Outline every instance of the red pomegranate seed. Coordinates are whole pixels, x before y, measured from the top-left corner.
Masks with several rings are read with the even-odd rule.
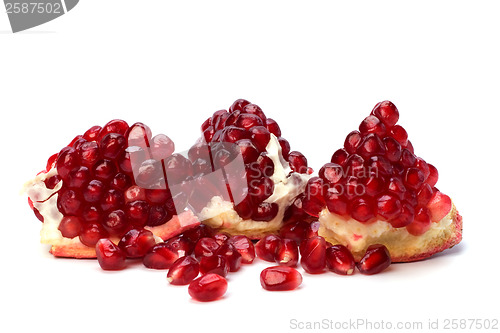
[[[401,213],[397,216],[389,221],[390,224],[395,228],[399,228],[404,227],[411,223],[414,219],[414,207],[409,204],[410,203],[402,202]]]
[[[362,139],[360,132],[356,131],[352,131],[352,132],[348,134],[345,140],[344,145],[344,149],[350,154],[354,154],[359,146],[360,146]]]
[[[404,196],[406,189],[404,185],[402,180],[398,177],[392,177],[389,179],[388,188],[388,192],[392,193],[393,194],[401,200],[405,197]]]
[[[245,114],[246,113],[259,116],[260,119],[265,123],[267,118],[266,117],[262,110],[258,105],[254,104],[248,104],[244,106],[242,110]]]
[[[109,133],[102,138],[100,142],[100,146],[102,155],[105,159],[115,160],[124,150],[126,148],[127,142],[124,136],[116,133]]]
[[[385,151],[386,151],[385,155],[388,160],[392,162],[396,162],[400,160],[401,156],[402,150],[401,146],[398,141],[391,137],[387,137],[383,139],[383,142],[385,147]]]
[[[197,277],[199,273],[199,265],[198,261],[194,258],[190,256],[185,256],[177,259],[172,265],[169,270],[167,274],[167,279],[170,284],[177,285],[187,285]]]
[[[358,197],[351,202],[349,209],[353,218],[360,222],[365,223],[371,221],[375,216],[375,205],[373,201],[368,197]]]
[[[189,293],[192,298],[198,301],[205,302],[212,301],[216,300],[220,298],[226,293],[227,289],[227,282],[225,278],[217,274],[209,273],[195,280],[189,285],[188,290]]]
[[[161,270],[159,269],[169,269],[172,265],[179,257],[177,253],[173,251],[168,247],[166,243],[158,243],[152,247],[144,257],[143,260],[143,264],[148,268]]]
[[[331,162],[339,165],[344,166],[347,160],[349,154],[348,153],[345,149],[339,149],[332,155]]]
[[[251,137],[251,139],[257,149],[261,152],[265,151],[268,144],[270,140],[270,132],[266,127],[262,126],[256,126],[249,129]]]
[[[58,197],[58,201],[57,204],[60,211],[66,216],[79,216],[83,210],[83,201],[79,193],[71,189],[67,189],[62,191]]]
[[[251,218],[256,221],[271,221],[278,213],[279,207],[277,203],[262,202],[255,208],[252,214]]]
[[[145,149],[150,146],[151,136],[151,132],[150,128],[146,125],[139,122],[132,125],[127,131],[125,135],[128,141],[128,146],[137,146]]]
[[[385,246],[380,244],[376,244],[368,247],[364,255],[360,261],[357,265],[358,269],[362,274],[369,275],[375,274],[379,273],[389,267],[391,263],[391,257],[389,252]]]
[[[397,141],[398,141],[401,146],[406,147],[408,142],[408,135],[406,131],[403,127],[399,125],[396,125],[390,129],[390,135]]]
[[[229,234],[225,233],[215,233],[217,234],[213,235],[213,239],[218,243],[216,244],[222,245],[228,241],[231,236]]]
[[[451,200],[448,196],[444,194],[439,191],[435,191],[427,206],[430,212],[430,217],[433,222],[438,222],[442,220],[451,210],[453,205]]]
[[[269,267],[263,270],[260,275],[260,281],[263,288],[269,291],[287,291],[296,289],[302,282],[302,277],[300,273],[295,269],[291,267],[277,266]]]
[[[242,260],[242,264],[251,264],[254,260],[256,255],[255,253],[255,249],[254,245],[251,240],[247,237],[243,235],[234,235],[227,240],[227,243],[231,244],[234,248],[241,256]]]
[[[167,249],[168,248],[175,253],[180,257],[186,256],[191,254],[194,250],[195,244],[187,238],[182,235],[180,235],[169,239],[165,242],[166,244]]]
[[[255,146],[250,139],[243,139],[235,142],[235,144],[239,147],[241,156],[242,157],[245,164],[251,163],[256,161],[259,156],[259,152]]]
[[[100,202],[101,207],[103,211],[108,211],[117,209],[121,207],[124,203],[123,193],[120,191],[113,189],[108,189],[108,190],[104,192],[103,196]]]
[[[364,188],[365,190],[365,194],[369,196],[374,197],[378,195],[383,192],[387,185],[383,177],[379,177],[376,173],[370,173],[363,181]]]
[[[99,239],[108,237],[109,235],[102,225],[97,223],[91,223],[84,225],[80,233],[79,238],[82,244],[91,247],[95,246]]]
[[[314,274],[322,273],[324,271],[326,264],[326,242],[324,238],[320,236],[316,236],[306,239],[302,242],[300,247],[301,257],[301,265],[307,273]]]
[[[255,249],[256,255],[261,259],[270,262],[275,262],[279,246],[282,240],[279,236],[272,235],[268,235],[256,242]]]
[[[334,163],[327,163],[320,169],[318,174],[321,179],[326,183],[333,184],[335,184],[341,180],[343,175],[343,169],[341,165]]]
[[[242,111],[245,106],[250,104],[250,102],[244,99],[237,99],[230,107],[228,110],[230,114],[231,113],[238,110],[238,111]]]
[[[78,149],[79,158],[80,158],[82,164],[85,166],[89,167],[93,165],[99,159],[100,155],[99,147],[97,143],[93,141],[89,141],[91,142],[86,142],[81,145]]]
[[[379,136],[385,136],[386,132],[386,128],[384,124],[382,123],[380,119],[373,115],[370,115],[363,120],[359,126],[359,132],[364,135],[371,134],[371,133],[376,134]]]
[[[346,198],[339,193],[336,188],[329,188],[325,194],[325,198],[326,206],[331,213],[334,213],[340,215],[347,215],[348,213],[348,203]]]
[[[322,179],[318,177],[313,177],[309,179],[305,189],[305,193],[306,195],[302,202],[302,207],[309,215],[317,217],[319,213],[326,205],[324,197],[324,183]]]
[[[122,210],[114,210],[109,213],[104,219],[102,223],[104,227],[110,234],[114,235],[118,235],[120,234],[126,229],[127,225],[127,220],[125,212]]]
[[[281,137],[281,133],[282,134],[279,126],[276,121],[270,118],[267,118],[266,121],[266,126],[269,131],[277,137]]]
[[[391,194],[384,194],[377,198],[377,213],[387,220],[390,220],[397,217],[401,212],[402,206],[400,200]]]
[[[120,270],[126,267],[125,257],[125,255],[119,247],[115,245],[112,241],[106,238],[102,238],[95,244],[96,250],[96,254],[98,262],[102,269],[107,270]]]
[[[300,173],[306,173],[308,168],[308,163],[306,157],[301,153],[297,151],[293,151],[289,153],[289,157],[288,160],[290,164],[292,171]]]
[[[306,231],[306,239],[318,236],[318,233],[320,225],[319,221],[317,221],[309,223],[309,226],[307,230]]]
[[[430,170],[427,163],[422,159],[423,158],[417,157],[415,167],[416,167],[422,172],[424,176],[424,180],[426,180],[428,177],[430,173]]]
[[[203,274],[214,273],[224,277],[228,274],[229,270],[229,265],[225,257],[220,255],[214,255],[207,257],[201,257],[200,262],[200,272],[203,276]]]
[[[67,216],[63,217],[60,223],[58,228],[62,235],[66,238],[73,238],[79,236],[83,225],[82,221],[80,218],[73,216]]]
[[[242,258],[241,254],[237,251],[233,245],[228,243],[224,243],[226,244],[221,245],[217,251],[216,250],[216,254],[225,257],[229,267],[229,271],[231,272],[235,272],[239,270],[241,266],[242,262]]]
[[[280,137],[279,136],[278,141],[281,147],[281,152],[284,159],[287,160],[289,159],[290,147],[290,145],[288,141],[282,137]]]
[[[268,198],[273,194],[274,190],[274,182],[270,178],[266,177],[261,178],[250,181],[249,186],[249,192],[253,202],[258,203],[262,202]]]
[[[424,182],[424,174],[417,168],[408,168],[405,175],[404,182],[407,187],[413,190],[417,190],[421,187]]]
[[[353,275],[355,266],[355,261],[351,252],[343,245],[338,244],[328,247],[326,250],[326,264],[328,269],[333,272],[342,275]]]
[[[241,113],[237,118],[235,122],[235,126],[248,130],[253,127],[256,126],[260,126],[264,125],[261,118],[259,116],[252,114],[245,113]]]
[[[102,211],[99,207],[90,205],[86,205],[84,209],[83,208],[82,217],[86,224],[87,223],[95,223],[100,222],[102,215]]]
[[[135,185],[130,187],[125,191],[124,195],[125,203],[128,203],[136,201],[145,201],[146,199],[145,189],[142,188],[138,186]]]
[[[427,205],[431,198],[433,194],[433,191],[431,187],[428,183],[424,183],[421,187],[417,194],[417,203],[419,206],[423,206]]]
[[[146,189],[145,192],[147,202],[154,205],[155,204],[163,204],[167,202],[167,200],[171,198],[171,194],[168,190],[164,189]]]
[[[409,139],[405,148],[409,150],[410,152],[414,154],[414,149],[412,144],[410,140]]]
[[[50,189],[54,189],[61,180],[61,178],[57,175],[55,175],[49,178],[44,180],[44,181],[46,188]]]
[[[127,190],[132,183],[130,179],[126,174],[122,173],[117,173],[110,183],[110,187],[117,190],[123,191]]]
[[[118,244],[118,246],[125,254],[128,258],[139,258],[144,256],[156,243],[155,239],[152,232],[144,229],[140,230],[136,229],[131,229],[123,236]]]
[[[228,126],[223,129],[221,133],[222,142],[234,143],[237,141],[244,139],[250,139],[251,135],[249,131],[245,130],[245,129],[234,126]]]
[[[96,141],[99,133],[100,133],[101,129],[102,129],[101,126],[94,126],[92,127],[84,133],[83,138],[88,141]]]
[[[220,246],[213,238],[205,237],[200,239],[199,239],[195,246],[194,250],[194,254],[198,261],[201,257],[205,257],[212,256],[216,253]]]
[[[298,221],[292,222],[284,225],[280,230],[280,234],[281,238],[286,239],[290,239],[295,240],[296,244],[300,244],[302,240],[306,237],[306,233],[309,227],[309,223],[300,220]]]
[[[372,156],[367,159],[366,163],[367,167],[367,173],[376,175],[377,177],[384,176],[392,176],[394,172],[393,167],[389,160],[382,156]]]
[[[149,213],[148,220],[146,224],[148,226],[156,226],[161,225],[168,221],[172,218],[172,214],[167,210],[165,208],[163,205],[155,205],[150,207]]]
[[[74,148],[64,147],[60,152],[56,164],[57,170],[59,175],[63,180],[67,181],[70,174],[70,172],[74,170],[80,166],[80,160],[77,152]]]
[[[282,266],[294,267],[297,265],[299,256],[298,248],[297,244],[294,240],[290,239],[284,239],[280,242],[277,253],[276,260],[277,263]]]
[[[93,167],[93,172],[96,179],[106,182],[112,179],[116,173],[117,170],[115,165],[112,161],[108,160],[103,160],[96,162]]]
[[[437,170],[432,164],[428,163],[429,172],[429,176],[427,177],[426,182],[432,187],[434,187],[436,184],[438,180],[438,172]]]
[[[352,175],[357,176],[360,174],[364,174],[364,159],[360,156],[356,154],[352,154],[348,158],[344,167],[344,174],[347,175]]]
[[[148,203],[144,201],[137,200],[137,201],[130,202],[126,204],[124,210],[129,222],[136,227],[142,227],[146,224],[148,220],[150,207]]]
[[[215,232],[212,228],[207,225],[202,224],[194,228],[188,230],[183,233],[183,237],[187,238],[188,239],[194,243],[198,242],[201,238],[207,237],[211,237],[213,236]]]
[[[377,104],[372,111],[372,114],[378,117],[384,124],[388,128],[394,126],[397,122],[399,118],[399,112],[396,106],[392,102],[388,101],[384,101]]]
[[[431,220],[430,216],[429,211],[428,209],[424,207],[419,207],[421,208],[417,208],[414,220],[413,222],[406,226],[407,231],[411,234],[415,236],[419,236],[423,234],[429,230],[431,225]]]
[[[92,203],[100,201],[103,195],[105,190],[105,186],[104,185],[101,181],[97,180],[93,180],[89,182],[89,183],[83,190],[83,196],[86,202]]]
[[[167,136],[163,134],[159,134],[152,138],[151,143],[151,148],[152,158],[157,160],[161,160],[166,158],[173,154],[175,147],[174,142]]]

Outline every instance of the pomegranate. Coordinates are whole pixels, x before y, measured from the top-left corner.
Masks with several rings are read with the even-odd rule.
[[[381,243],[387,247],[392,257],[392,262],[401,262],[418,260],[456,245],[461,239],[462,221],[450,198],[435,187],[438,177],[437,168],[414,154],[414,149],[408,138],[408,132],[398,122],[400,113],[394,104],[388,101],[383,101],[375,106],[370,115],[361,122],[358,129],[349,133],[344,141],[344,147],[336,151],[329,162],[320,169],[318,177],[310,178],[303,194],[295,200],[301,203],[292,205],[296,211],[302,211],[314,218],[318,217],[320,224],[319,235],[324,237],[333,244],[341,244],[350,249],[356,260],[360,260],[367,248],[372,244]],[[428,232],[435,229],[444,230],[436,233]]]
[[[143,256],[156,241],[152,235],[167,239],[200,223],[190,211],[185,211],[187,200],[180,197],[191,194],[185,188],[191,176],[191,162],[180,155],[174,153],[174,142],[163,134],[152,137],[150,129],[145,124],[137,123],[130,126],[123,120],[112,120],[102,127],[94,126],[82,135],[77,137],[57,154],[50,157],[46,168],[31,181],[27,183],[26,188],[34,212],[43,222],[41,235],[43,243],[52,244],[51,253],[57,256],[85,258],[96,257],[95,246],[99,239],[109,237],[116,242],[133,230],[147,236],[147,246],[138,244],[126,245],[121,242],[128,256]],[[137,239],[142,243],[143,235]],[[129,241],[136,236],[129,235]]]
[[[308,165],[306,157],[298,151],[290,151],[290,144],[281,135],[281,131],[277,122],[266,116],[260,107],[245,100],[236,100],[227,110],[218,110],[201,125],[203,135],[190,150],[188,155],[196,171],[195,182],[199,189],[189,203],[196,209],[201,222],[233,235],[246,235],[252,238],[260,238],[265,235],[277,232],[283,223],[283,216],[297,195],[302,192],[312,170]]]

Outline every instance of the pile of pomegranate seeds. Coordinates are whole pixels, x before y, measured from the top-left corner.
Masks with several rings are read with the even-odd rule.
[[[290,146],[287,140],[282,137],[279,125],[272,118],[267,118],[260,107],[240,98],[234,102],[228,110],[218,110],[202,124],[201,129],[203,133],[202,139],[189,150],[189,157],[193,165],[193,173],[198,186],[207,189],[206,193],[198,192],[190,204],[196,209],[201,210],[214,196],[219,195],[226,200],[236,203],[234,208],[240,217],[257,221],[270,221],[278,215],[279,208],[277,204],[264,201],[274,193],[274,183],[271,179],[275,168],[274,163],[268,155],[266,149],[272,135],[276,136],[281,147],[283,158],[289,162],[292,171],[307,174],[311,173],[312,169],[307,166],[307,160],[301,152],[290,151]],[[217,180],[208,180],[206,175],[212,173],[219,168],[227,165],[237,157],[241,157],[244,166],[235,170],[226,170],[225,179],[221,184],[217,184]],[[231,191],[228,197],[226,187]]]
[[[399,118],[399,112],[395,105],[387,100],[376,105],[370,115],[361,122],[359,129],[348,134],[344,143],[344,148],[337,150],[333,155],[330,163],[325,164],[319,171],[319,177],[314,177],[309,180],[305,193],[300,199],[300,207],[309,215],[317,217],[322,209],[326,206],[330,212],[347,218],[351,217],[362,223],[369,223],[381,219],[389,222],[395,228],[406,227],[409,233],[417,236],[426,232],[431,227],[431,221],[438,222],[451,210],[451,199],[434,188],[438,178],[437,169],[414,154],[413,147],[404,128],[396,124]]]

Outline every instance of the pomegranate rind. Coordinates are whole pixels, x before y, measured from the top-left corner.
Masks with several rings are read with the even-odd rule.
[[[362,248],[353,249],[354,244],[344,237],[342,237],[336,232],[334,228],[329,227],[326,222],[328,215],[332,214],[325,209],[321,212],[320,219],[320,227],[319,234],[332,244],[341,244],[350,249],[357,263],[361,259],[368,246],[375,244],[382,244],[386,246],[391,254],[392,262],[410,262],[422,260],[430,257],[437,253],[441,252],[454,246],[460,243],[462,239],[462,231],[463,225],[462,218],[453,203],[451,210],[444,218],[452,221],[437,233],[427,232],[420,236],[406,235],[402,238],[400,233],[408,233],[404,228],[392,228],[389,233],[384,236],[370,238]],[[440,222],[433,222],[432,225],[436,225]],[[344,222],[349,224],[349,221]]]

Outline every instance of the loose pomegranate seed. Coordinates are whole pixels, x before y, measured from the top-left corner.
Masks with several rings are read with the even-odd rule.
[[[67,216],[63,217],[60,223],[58,228],[61,233],[62,233],[63,237],[69,238],[73,238],[79,236],[83,225],[82,221],[80,218],[73,216]]]
[[[136,229],[131,229],[123,236],[118,244],[118,246],[125,254],[128,258],[139,258],[144,256],[156,243],[152,232],[144,229],[140,230]]]
[[[401,203],[394,195],[390,194],[385,194],[377,198],[377,213],[387,220],[391,220],[401,214],[402,207]]]
[[[281,131],[279,126],[276,121],[270,118],[267,118],[266,121],[266,126],[269,131],[277,137],[281,137]]]
[[[261,284],[263,288],[269,291],[287,291],[296,289],[302,282],[302,277],[300,273],[295,269],[291,267],[276,266],[274,267],[269,267],[265,269],[261,272],[260,277]]]
[[[162,205],[155,205],[150,207],[149,213],[148,220],[146,224],[148,226],[156,226],[161,225],[168,221],[172,218],[172,214]]]
[[[426,207],[429,209],[431,220],[434,222],[438,222],[442,220],[449,213],[452,208],[452,202],[450,198],[446,195],[439,191],[435,191]]]
[[[309,228],[309,223],[300,220],[291,223],[285,224],[280,230],[280,234],[281,238],[286,239],[290,239],[295,240],[296,244],[300,244],[301,242],[306,236],[307,229]]]
[[[377,104],[372,111],[372,114],[378,117],[384,124],[388,128],[394,126],[397,122],[399,118],[399,112],[396,106],[392,102],[388,101],[384,101]]]
[[[348,134],[345,140],[344,145],[344,149],[350,154],[354,154],[361,143],[362,139],[360,132],[356,131],[352,131],[352,132]]]
[[[326,264],[326,242],[324,238],[320,236],[316,236],[304,240],[301,244],[300,248],[301,256],[301,265],[305,271],[311,274],[316,274],[321,273],[324,271]]]
[[[98,240],[95,246],[96,248],[96,254],[98,262],[102,269],[107,270],[120,270],[126,267],[125,255],[121,249],[117,246],[110,240],[105,238]]]
[[[148,268],[161,270],[159,269],[169,269],[172,265],[179,257],[177,253],[173,251],[168,247],[166,243],[158,243],[152,247],[144,257],[143,260],[143,264]]]
[[[396,125],[390,129],[390,135],[397,141],[398,141],[401,146],[406,147],[408,142],[408,135],[406,131],[403,127],[399,125]]]
[[[189,285],[188,290],[189,293],[192,298],[198,301],[204,302],[216,300],[220,298],[226,293],[227,289],[227,282],[225,278],[217,274],[209,273],[195,280]]]
[[[214,273],[224,277],[228,274],[229,270],[229,265],[225,257],[220,255],[214,255],[207,257],[201,257],[200,262],[200,272],[203,276],[203,274]]]
[[[212,256],[216,253],[220,246],[213,238],[206,237],[199,239],[194,248],[194,253],[195,257],[199,260],[201,257],[205,257]]]
[[[373,115],[370,115],[363,120],[360,125],[359,128],[360,133],[364,135],[371,134],[371,133],[376,134],[380,136],[384,136],[386,133],[386,128],[384,124],[382,123],[380,119]]]
[[[194,250],[195,244],[187,238],[182,235],[180,235],[169,239],[165,242],[166,244],[167,249],[168,248],[175,253],[180,257],[186,256],[191,254]]]
[[[258,241],[255,246],[255,250],[257,257],[263,260],[271,262],[275,262],[277,256],[277,252],[280,244],[282,240],[280,237],[273,235],[268,235]]]
[[[432,187],[434,187],[438,180],[438,172],[437,170],[432,164],[428,163],[429,172],[429,176],[427,177],[426,182]]]
[[[124,195],[125,203],[128,203],[136,201],[145,201],[146,199],[145,189],[142,188],[138,186],[135,185],[130,187],[125,191]]]
[[[95,246],[99,239],[108,237],[109,235],[102,225],[97,223],[90,223],[85,225],[84,225],[82,230],[79,236],[81,243],[87,246],[91,247]]]
[[[231,272],[235,272],[239,270],[241,266],[242,262],[242,258],[241,254],[237,251],[233,245],[229,243],[224,243],[226,244],[221,245],[219,249],[216,252],[217,255],[222,255],[226,260],[228,264],[230,273]]]
[[[373,201],[369,197],[365,196],[366,197],[359,197],[353,200],[350,204],[349,209],[353,218],[360,222],[364,223],[368,222],[374,218],[375,216],[376,207]]]
[[[298,262],[299,254],[297,244],[294,240],[290,239],[284,239],[280,242],[277,253],[276,261],[279,265],[284,266],[295,267]]]
[[[199,265],[198,261],[194,258],[190,256],[185,256],[177,259],[172,265],[169,270],[167,274],[167,279],[170,284],[177,285],[187,285],[198,276],[199,272]]]
[[[409,204],[405,202],[402,203],[401,211],[400,215],[397,216],[389,221],[391,225],[395,228],[399,228],[404,227],[411,223],[413,221],[414,217],[414,207]]]
[[[333,272],[342,275],[353,275],[355,266],[355,261],[352,254],[345,246],[339,244],[331,246],[326,249],[326,264],[328,269]]]
[[[360,261],[357,265],[358,269],[362,274],[369,275],[375,274],[379,273],[389,267],[391,263],[391,257],[389,252],[385,246],[380,244],[376,244],[368,247],[364,255]]]
[[[300,173],[306,173],[307,171],[307,160],[305,156],[301,153],[296,151],[293,151],[289,153],[289,159],[290,166],[293,172],[294,171]]]
[[[251,240],[247,237],[243,235],[234,235],[227,240],[227,243],[231,244],[234,248],[241,256],[242,260],[242,264],[251,264],[254,260],[256,255],[255,253],[255,249],[254,245]]]

